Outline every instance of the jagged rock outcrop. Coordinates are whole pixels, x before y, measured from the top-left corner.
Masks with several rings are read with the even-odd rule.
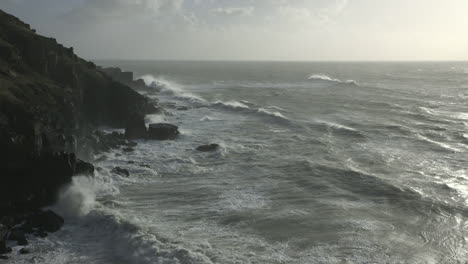
[[[114,80],[96,67],[94,63],[83,60],[74,53],[73,48],[65,48],[54,39],[41,36],[20,20],[0,10],[0,217],[12,210],[23,210],[45,205],[53,201],[57,189],[69,182],[74,173],[76,162],[75,151],[80,155],[87,152],[82,150],[86,146],[93,146],[93,137],[91,133],[96,125],[104,125],[123,128],[134,114],[143,115],[149,111],[155,111],[155,106],[145,97],[123,84]]]
[[[148,130],[148,139],[163,140],[171,140],[176,138],[180,133],[177,126],[171,124],[163,123],[156,123],[154,124],[150,124]]]
[[[144,80],[140,79],[134,80],[134,76],[133,72],[125,71],[117,67],[99,67],[100,70],[104,72],[108,75],[115,80],[135,89],[140,90],[147,90],[148,88],[145,83]]]
[[[93,176],[94,176],[94,172],[95,170],[94,165],[88,162],[78,159],[77,159],[75,167],[74,175]]]

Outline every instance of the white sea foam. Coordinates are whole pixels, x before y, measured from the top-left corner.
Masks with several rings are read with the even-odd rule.
[[[189,101],[195,103],[205,103],[206,100],[190,92],[186,91],[186,89],[180,84],[167,79],[163,76],[156,77],[148,74],[149,75],[144,75],[137,78],[143,79],[147,86],[152,87],[156,89],[161,90],[161,92],[171,94],[177,98]]]
[[[342,80],[335,78],[333,78],[323,74],[313,74],[308,78],[309,80],[320,81],[333,82],[337,83],[348,84],[357,85],[357,82],[354,80]]]
[[[422,135],[418,134],[417,137],[422,140],[428,142],[441,148],[444,150],[452,152],[460,152],[463,151],[457,148],[453,147],[450,145],[449,144],[437,141],[431,139]]]
[[[278,111],[273,111],[266,109],[262,107],[258,108],[254,107],[254,104],[250,104],[250,106],[242,102],[236,101],[216,101],[211,105],[215,106],[230,110],[248,112],[246,113],[258,114],[269,117],[279,118],[283,120],[290,120],[280,112]]]

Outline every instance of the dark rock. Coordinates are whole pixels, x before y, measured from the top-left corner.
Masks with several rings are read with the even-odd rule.
[[[144,116],[139,115],[135,115],[134,117],[127,122],[125,130],[125,137],[129,139],[142,139],[146,138],[147,132],[147,130],[144,119]]]
[[[37,229],[34,233],[33,232],[34,236],[38,237],[43,238],[47,237],[48,234],[43,230],[38,229],[38,231]]]
[[[26,224],[38,229],[43,230],[47,232],[55,232],[59,230],[63,225],[64,223],[64,219],[50,210],[46,210],[48,211],[40,211],[33,214],[28,218]]]
[[[30,249],[26,248],[23,248],[19,250],[19,253],[22,254],[22,255],[31,253]]]
[[[131,147],[135,147],[139,144],[133,141],[127,141],[129,142],[125,144],[126,146]]]
[[[136,162],[132,161],[129,161],[126,163],[130,164],[134,164]]]
[[[112,173],[122,176],[127,177],[131,176],[130,175],[130,174],[128,170],[120,167],[116,167],[111,170]]]
[[[78,159],[76,162],[75,171],[74,175],[79,175],[94,176],[94,171],[95,169],[93,164],[86,162],[82,160]]]
[[[186,111],[190,109],[186,106],[180,106],[176,108],[178,109],[176,110],[182,111]]]
[[[116,81],[105,73],[97,69],[94,64],[78,57],[71,48],[66,48],[55,40],[35,34],[28,25],[17,18],[0,10],[0,212],[5,214],[16,211],[42,207],[54,202],[58,191],[64,185],[69,183],[75,170],[75,158],[73,153],[88,143],[90,156],[95,151],[115,147],[126,139],[122,136],[105,136],[102,143],[96,140],[100,138],[89,135],[93,127],[103,125],[122,129],[135,114],[144,115],[149,110],[154,111],[155,106],[153,101],[143,96],[126,85]]]
[[[6,254],[11,252],[12,251],[11,248],[7,247],[6,245],[7,235],[9,231],[7,227],[1,224],[0,225],[0,254]]]
[[[107,156],[105,155],[101,155],[103,156],[99,156],[98,159],[97,157],[95,161],[97,162],[101,162],[107,160]]]
[[[151,169],[151,166],[148,164],[143,164],[145,163],[139,165],[144,168],[148,168]]]
[[[18,228],[14,228],[16,229],[11,230],[8,240],[12,240],[17,242],[18,245],[23,246],[28,245],[28,241],[27,240],[24,231]]]
[[[125,152],[132,152],[136,149],[129,147],[125,148],[123,148],[122,151]]]
[[[149,126],[148,133],[148,137],[149,139],[162,140],[170,140],[174,139],[180,134],[178,130],[178,127],[174,125],[165,123],[159,123],[155,124],[150,124]]]
[[[217,144],[210,144],[208,145],[203,145],[196,148],[196,150],[203,152],[207,152],[214,151],[218,149],[219,149],[220,146]]]

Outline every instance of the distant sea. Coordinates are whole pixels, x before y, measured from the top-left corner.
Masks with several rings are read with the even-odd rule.
[[[140,141],[134,152],[125,153],[120,150],[106,154],[95,164],[100,168],[94,179],[76,178],[73,185],[64,191],[55,208],[67,218],[63,230],[45,239],[34,239],[31,245],[43,253],[34,257],[36,263],[182,263],[286,263],[290,264],[323,263],[466,263],[468,259],[468,62],[387,63],[249,62],[104,61],[99,65],[121,67],[144,79],[155,90],[144,94],[159,101],[165,110],[164,114],[147,116],[147,123],[166,122],[178,125],[182,134],[174,141]],[[132,173],[128,179],[108,172],[116,166],[127,168]],[[195,147],[216,142],[221,148],[213,152],[197,152]],[[17,262],[30,263],[31,255],[18,257]]]

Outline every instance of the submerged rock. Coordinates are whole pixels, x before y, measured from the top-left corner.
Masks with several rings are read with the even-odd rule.
[[[120,167],[116,167],[111,170],[112,173],[122,176],[127,177],[131,176],[130,175],[130,174],[128,170]]]
[[[178,109],[176,110],[182,111],[186,111],[190,109],[186,106],[180,106],[176,108]]]
[[[132,152],[136,149],[129,147],[125,147],[127,148],[123,148],[122,151],[125,152]]]
[[[179,134],[178,127],[174,125],[165,123],[157,123],[155,124],[150,124],[149,126],[148,133],[148,137],[149,139],[162,140],[172,140],[176,138]]]
[[[26,248],[23,248],[19,250],[19,253],[25,255],[23,254],[27,254],[31,253],[30,249]]]
[[[218,149],[219,149],[220,146],[217,144],[210,144],[208,145],[203,145],[196,148],[196,150],[203,152],[207,152],[214,151]]]

